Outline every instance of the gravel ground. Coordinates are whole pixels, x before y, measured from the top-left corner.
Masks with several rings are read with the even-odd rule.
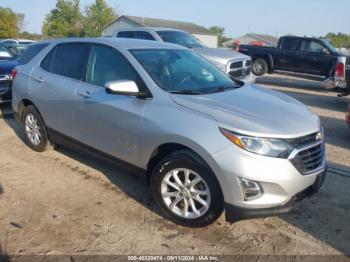
[[[329,171],[325,185],[317,195],[300,203],[292,213],[281,216],[243,221],[233,224],[226,223],[222,217],[210,227],[198,229],[188,229],[169,222],[162,218],[152,200],[148,188],[141,180],[109,163],[81,153],[62,148],[38,154],[26,147],[21,140],[18,126],[8,113],[10,108],[1,107],[5,117],[0,118],[0,254],[15,255],[107,255],[130,254],[155,255],[201,255],[205,254],[216,255],[333,255],[350,254],[350,212],[350,197],[349,192],[350,178],[345,175],[350,174],[350,130],[344,122],[344,112],[349,98],[337,98],[336,94],[323,92],[318,83],[279,76],[269,76],[256,80],[269,88],[281,91],[294,97],[308,105],[312,111],[320,116],[327,135],[327,157],[330,164],[337,170],[342,169],[342,176]]]

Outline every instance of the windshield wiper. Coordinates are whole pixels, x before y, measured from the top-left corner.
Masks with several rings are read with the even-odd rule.
[[[196,91],[190,90],[172,90],[167,92],[169,92],[169,93],[174,94],[178,94],[193,95],[201,95],[202,93]]]
[[[228,90],[232,90],[238,88],[238,87],[230,85],[231,86],[221,86],[217,88],[214,89],[213,92],[214,93],[220,92],[224,92]]]

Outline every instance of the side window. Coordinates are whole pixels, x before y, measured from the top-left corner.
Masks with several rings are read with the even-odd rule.
[[[27,50],[24,53],[21,58],[19,62],[19,65],[23,65],[29,63],[35,56],[49,45],[48,43],[44,44],[37,44],[29,46]]]
[[[53,60],[55,54],[56,48],[54,48],[54,49],[50,51],[48,55],[42,60],[41,64],[41,68],[48,72],[52,72],[52,68]]]
[[[57,45],[53,51],[43,60],[41,65],[43,69],[55,74],[67,77],[78,80],[82,80],[85,68],[86,59],[89,53],[89,45],[81,43],[70,43],[66,44],[61,44]]]
[[[155,40],[151,34],[147,32],[143,31],[134,31],[133,34],[133,38],[147,40]]]
[[[300,44],[302,42],[298,39],[285,38],[282,43],[281,48],[283,50],[294,51],[298,51],[300,48]]]
[[[104,87],[106,83],[111,81],[126,80],[130,80],[135,81],[141,88],[142,84],[142,81],[134,69],[124,56],[118,51],[110,47],[99,45],[92,45],[87,69],[86,82],[95,85],[99,86]]]
[[[118,38],[132,38],[131,32],[129,31],[122,31],[121,33],[120,31],[117,35]]]
[[[308,40],[304,40],[303,42],[302,40],[301,50],[305,52],[322,53],[322,51],[324,48],[322,44],[316,41]]]

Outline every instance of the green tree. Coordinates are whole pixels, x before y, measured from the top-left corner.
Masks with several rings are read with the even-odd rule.
[[[324,37],[329,40],[333,46],[339,48],[341,47],[346,48],[350,48],[350,35],[345,34],[341,33],[336,34],[334,33],[329,33]]]
[[[231,39],[231,38],[226,37],[225,34],[225,29],[226,28],[217,26],[213,26],[209,28],[209,31],[214,34],[217,35],[218,35],[218,45],[221,46],[222,46],[223,43]]]
[[[95,2],[85,8],[85,13],[83,27],[84,32],[84,36],[91,37],[101,36],[101,30],[102,32],[103,27],[118,17],[118,16],[114,10],[104,1],[106,0],[95,0]]]
[[[22,25],[24,19],[24,15],[22,14],[14,13],[11,9],[7,8],[4,8],[0,7],[0,39],[3,38],[17,38]]]
[[[80,10],[80,0],[58,0],[56,4],[56,8],[51,11],[46,17],[43,24],[42,31],[44,37],[47,38],[77,37],[82,36],[82,16]]]

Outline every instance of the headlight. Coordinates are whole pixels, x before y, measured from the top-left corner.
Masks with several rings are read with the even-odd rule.
[[[295,148],[285,141],[280,139],[266,138],[251,137],[234,133],[225,129],[220,128],[221,133],[232,142],[239,147],[247,151],[257,154],[265,156],[280,158],[287,158],[294,149]]]

